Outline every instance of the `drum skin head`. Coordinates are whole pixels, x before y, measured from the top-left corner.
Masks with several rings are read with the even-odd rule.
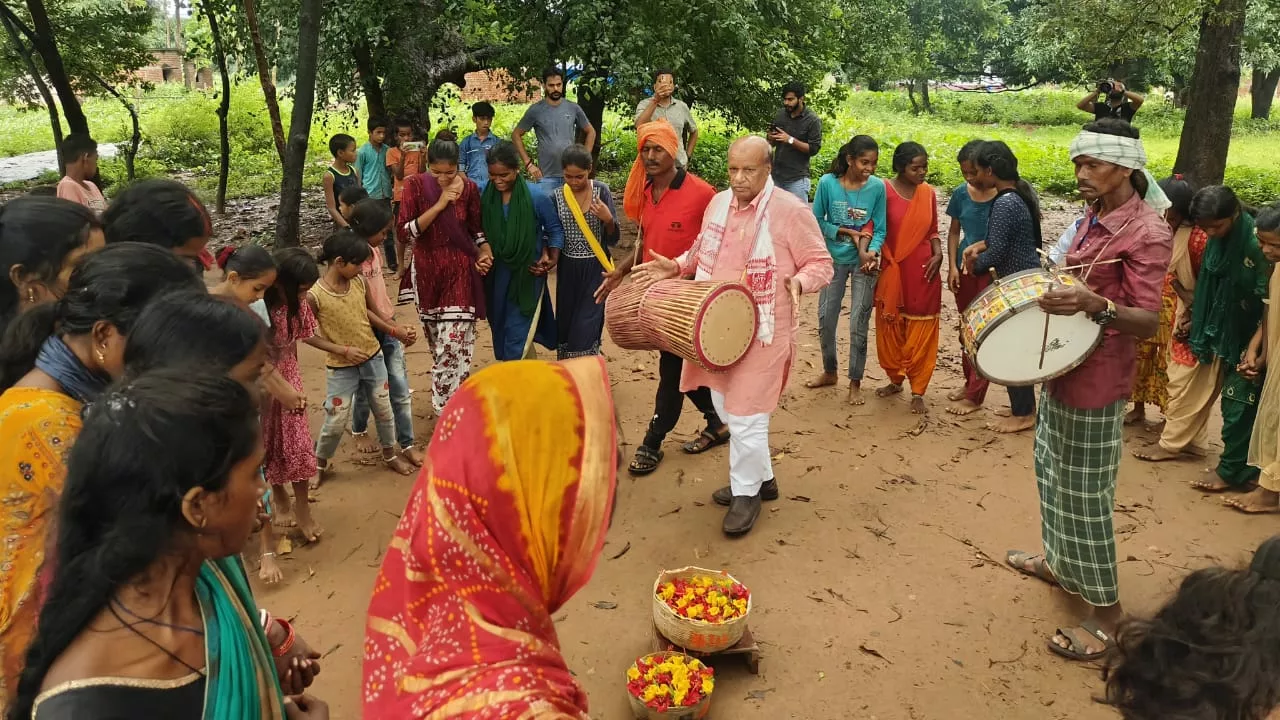
[[[752,298],[742,287],[722,287],[704,306],[695,328],[696,342],[703,365],[714,370],[726,370],[738,362],[746,353],[755,337],[756,331],[756,309]]]
[[[979,347],[974,363],[980,374],[992,382],[1007,386],[1025,386],[1047,381],[1068,373],[1083,363],[1101,340],[1103,330],[1084,313],[1068,316],[1048,316],[1037,307],[1031,305],[1008,317],[989,331]],[[1049,317],[1047,343],[1043,342],[1045,335],[1045,317]],[[1042,344],[1044,348],[1043,367],[1040,362]]]

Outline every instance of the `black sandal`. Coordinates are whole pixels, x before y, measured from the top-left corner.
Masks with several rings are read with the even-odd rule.
[[[709,429],[703,430],[697,438],[684,444],[681,449],[685,454],[697,455],[729,442],[730,436],[727,425],[722,425],[719,431],[714,433]]]
[[[653,450],[644,446],[637,447],[635,457],[629,467],[629,471],[632,476],[644,476],[652,473],[657,469],[664,456],[663,450]]]
[[[1116,645],[1113,637],[1094,622],[1090,620],[1084,620],[1075,627],[1066,629],[1058,628],[1055,633],[1064,637],[1070,641],[1070,645],[1064,648],[1057,644],[1052,637],[1047,641],[1048,648],[1053,652],[1072,661],[1089,662],[1101,659],[1109,655]],[[1082,629],[1104,644],[1104,650],[1092,653],[1084,653],[1082,645],[1078,650],[1076,642],[1078,629]]]

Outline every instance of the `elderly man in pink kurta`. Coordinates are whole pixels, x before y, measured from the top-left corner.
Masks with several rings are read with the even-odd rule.
[[[727,154],[731,189],[718,194],[706,209],[700,234],[691,249],[678,259],[658,257],[635,268],[636,282],[649,282],[683,276],[701,280],[744,282],[751,291],[756,304],[758,327],[756,338],[740,363],[726,373],[709,373],[692,363],[684,363],[682,390],[709,387],[717,411],[730,427],[730,484],[712,494],[717,504],[729,506],[722,528],[727,535],[741,535],[750,531],[759,516],[762,501],[778,498],[778,487],[772,471],[768,438],[770,414],[775,410],[786,385],[795,351],[798,307],[801,294],[816,292],[830,282],[834,269],[820,229],[808,205],[786,192],[778,192],[770,178],[771,158],[769,145],[762,137],[748,136],[735,141]]]

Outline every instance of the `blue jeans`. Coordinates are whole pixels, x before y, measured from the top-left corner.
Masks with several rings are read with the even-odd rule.
[[[808,176],[799,179],[781,182],[775,181],[776,187],[792,194],[807,204],[810,200],[809,195],[811,187],[811,180]]]
[[[362,389],[369,393],[373,400],[372,407],[378,438],[384,450],[394,449],[396,443],[395,434],[395,424],[388,389],[386,365],[380,353],[359,365],[350,367],[326,368],[326,382],[325,420],[316,442],[315,453],[319,461],[326,462],[333,457],[350,421],[355,395]]]
[[[831,283],[820,291],[818,317],[820,341],[824,372],[834,374],[838,369],[836,337],[838,323],[847,284],[852,283],[852,292],[850,314],[850,341],[849,380],[861,382],[864,374],[867,354],[869,322],[873,305],[877,275],[863,273],[857,264],[838,264],[834,264],[834,275]]]
[[[375,334],[381,342],[382,351],[381,355],[385,365],[390,401],[393,413],[396,439],[401,447],[406,449],[414,446],[412,405],[403,345],[394,338],[376,331]],[[370,394],[363,385],[355,395],[351,427],[353,433],[361,434],[367,431],[370,409]]]
[[[564,184],[564,179],[560,176],[552,177],[544,176],[538,183],[539,187],[549,195],[560,190]]]

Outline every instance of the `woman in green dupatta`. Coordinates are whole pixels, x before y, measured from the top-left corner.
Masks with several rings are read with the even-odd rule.
[[[537,328],[533,340],[551,351],[557,348],[557,330],[549,295],[546,291],[546,276],[557,264],[564,239],[562,226],[553,201],[519,175],[521,162],[513,144],[503,141],[488,151],[490,181],[481,195],[482,223],[495,260],[492,269],[485,277],[486,303],[496,360],[522,360],[528,348],[531,328]]]
[[[1247,464],[1248,448],[1257,409],[1259,383],[1240,374],[1237,369],[1262,318],[1263,299],[1267,296],[1270,264],[1262,254],[1255,233],[1254,219],[1244,208],[1233,191],[1225,186],[1211,186],[1196,192],[1190,208],[1190,219],[1209,236],[1192,304],[1189,344],[1198,361],[1207,364],[1220,358],[1223,371],[1221,382],[1223,427],[1222,436],[1224,447],[1215,473],[1194,481],[1192,486],[1204,492],[1220,492],[1242,488],[1256,479],[1259,471]]]
[[[258,470],[264,453],[254,393],[232,378],[182,367],[151,370],[110,390],[88,410],[83,429],[71,453],[58,524],[56,568],[9,718],[47,720],[134,717],[216,720],[327,720],[327,706],[305,695],[286,702],[239,556],[255,527],[258,503],[266,489]]]

